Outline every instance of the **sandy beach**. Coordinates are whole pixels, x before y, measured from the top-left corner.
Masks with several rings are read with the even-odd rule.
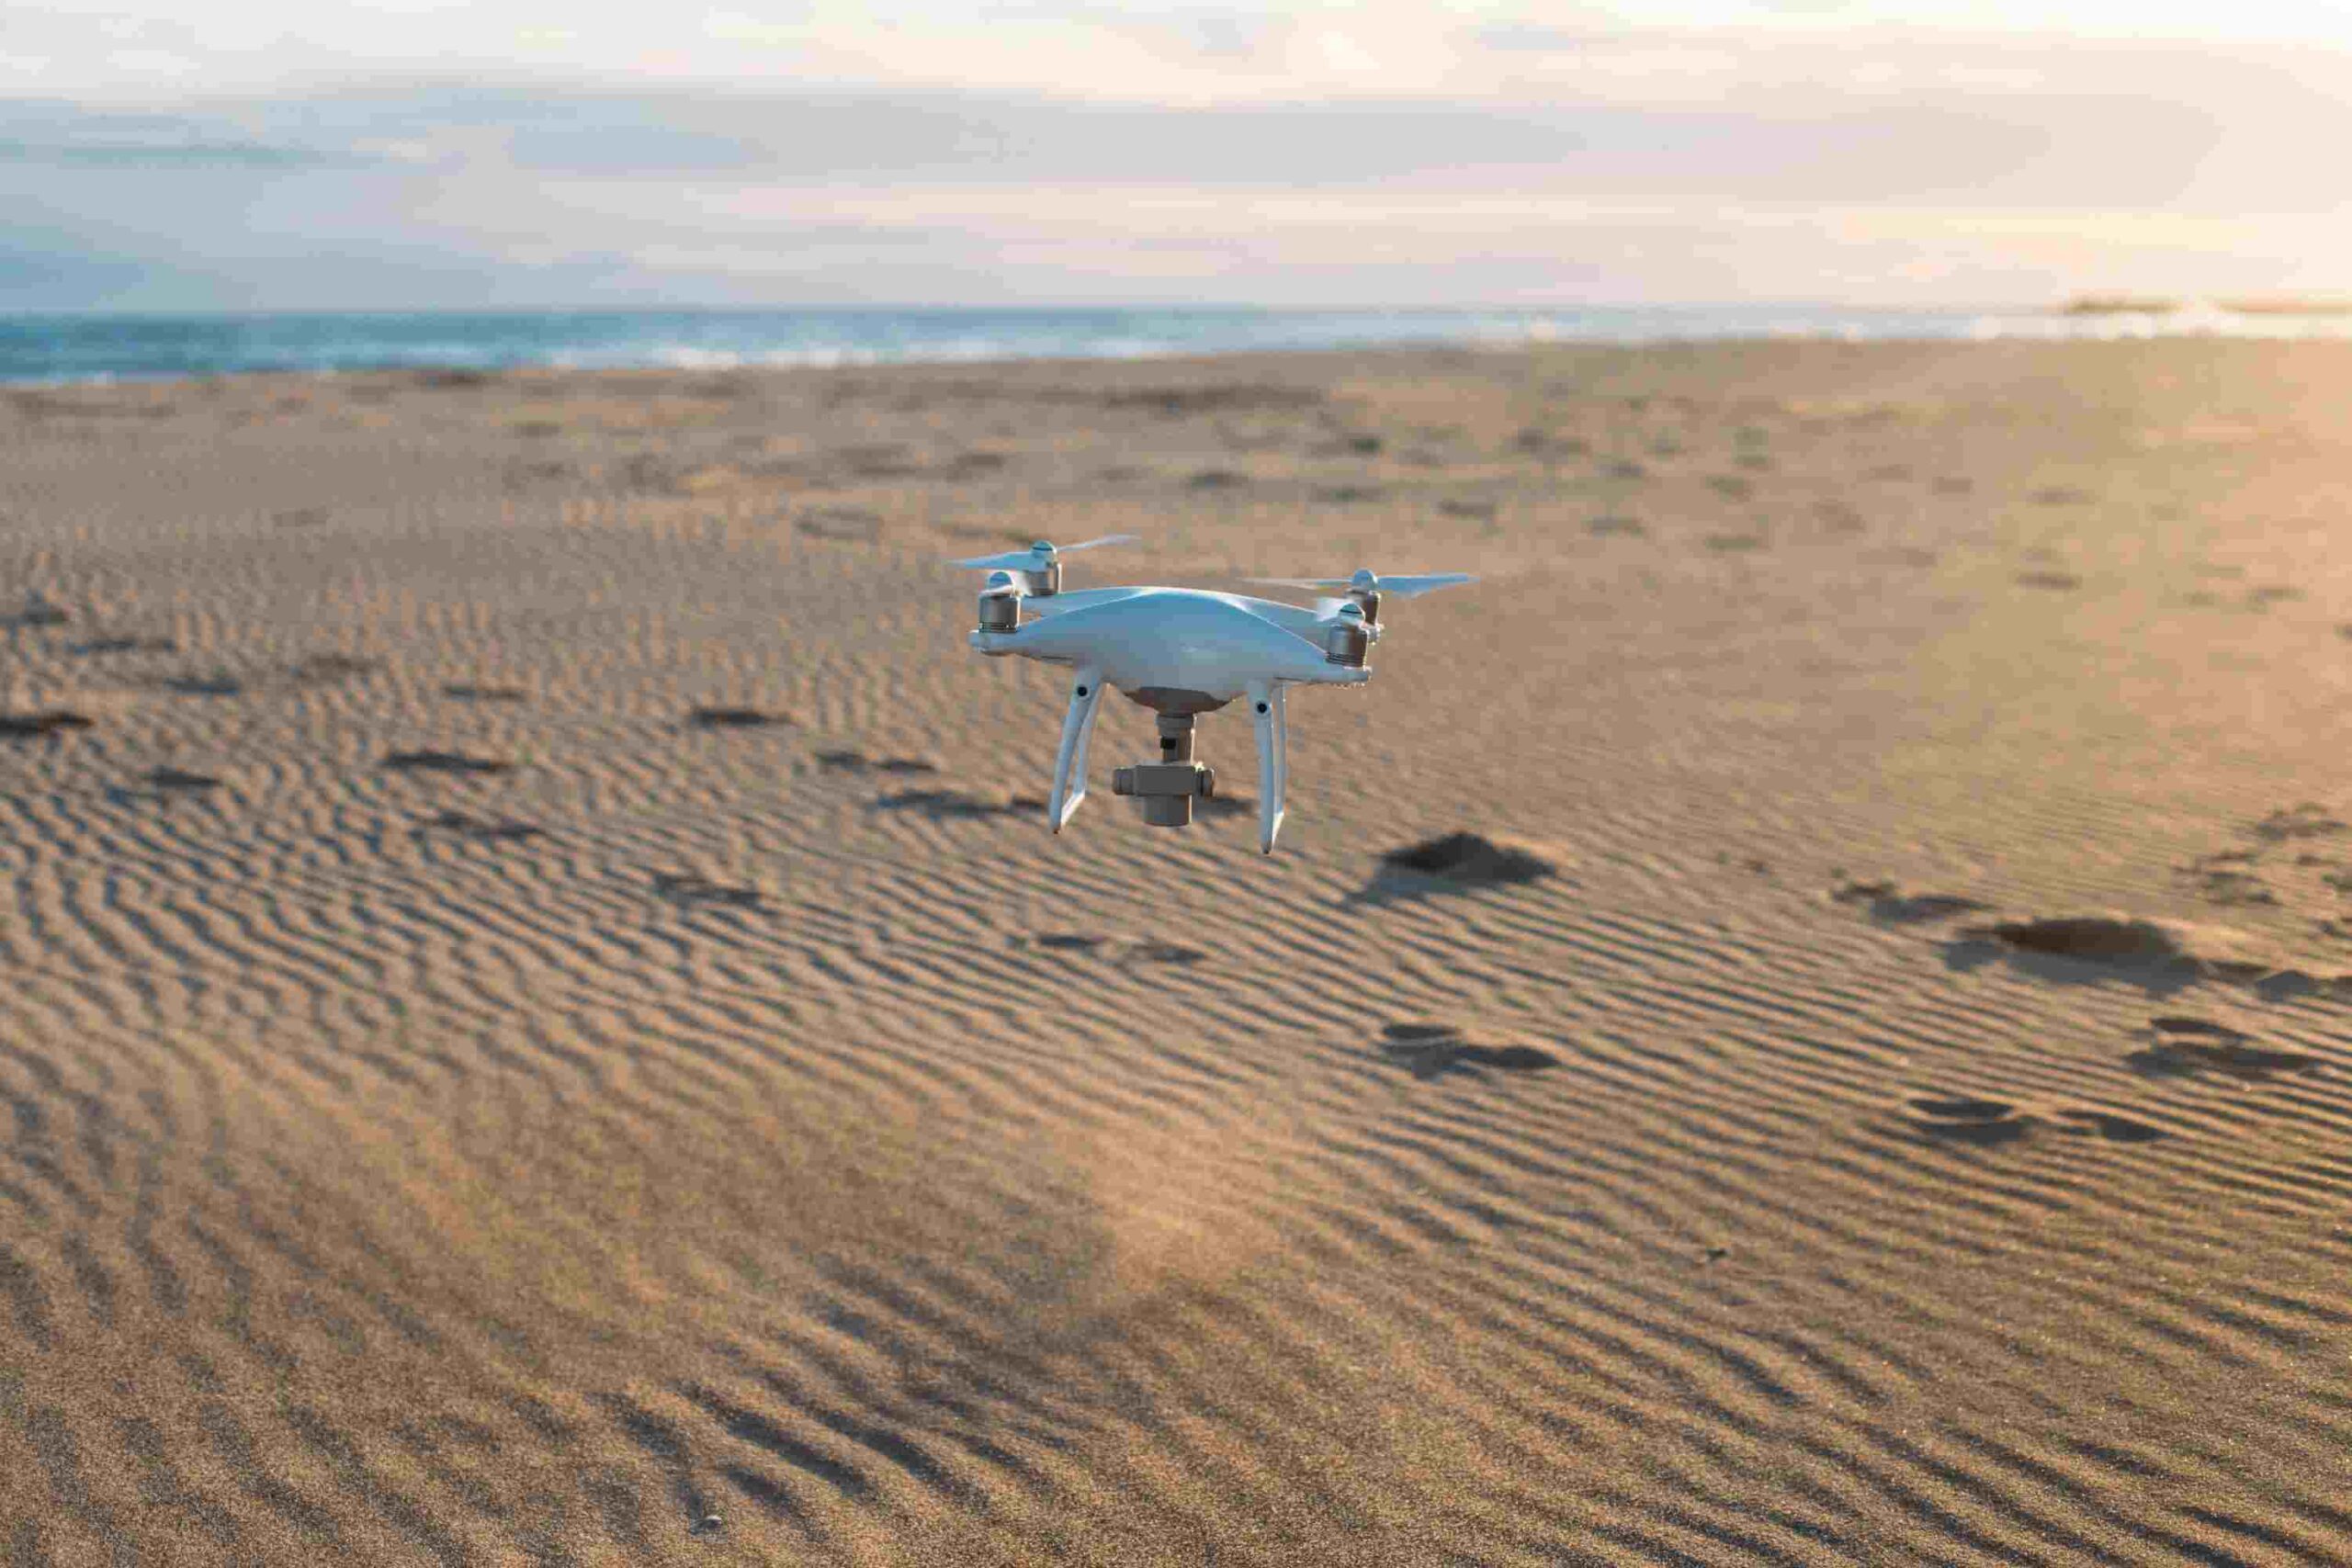
[[[2108,344],[1794,343],[753,372],[385,374],[0,390],[0,1560],[16,1568],[135,1563],[2256,1563],[2351,1562],[2352,969],[2352,344],[2171,342]],[[1123,530],[1143,543],[1072,558],[1071,584],[1460,569],[1479,582],[1393,608],[1368,692],[1299,694],[1282,851],[1256,852],[1250,727],[1228,711],[1201,724],[1227,806],[1182,834],[1144,829],[1108,773],[1151,751],[1148,712],[1105,708],[1091,801],[1059,838],[1043,821],[1063,694],[1049,671],[968,650],[975,580],[945,558]]]

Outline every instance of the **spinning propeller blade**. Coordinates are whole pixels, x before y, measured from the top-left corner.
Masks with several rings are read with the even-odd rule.
[[[1443,587],[1467,583],[1476,581],[1473,575],[1459,571],[1381,578],[1378,583],[1379,591],[1385,596],[1413,598]]]
[[[1026,549],[990,556],[956,560],[949,563],[960,568],[989,570],[1044,571],[1059,556],[1105,546],[1136,542],[1138,536],[1127,534],[1102,536],[1069,546],[1057,547],[1046,541],[1039,541]]]
[[[1306,589],[1354,589],[1377,591],[1381,595],[1405,599],[1416,597],[1442,587],[1476,581],[1472,574],[1454,572],[1391,576],[1379,576],[1365,570],[1347,578],[1293,579],[1289,578],[1254,578],[1246,580],[1253,583]]]

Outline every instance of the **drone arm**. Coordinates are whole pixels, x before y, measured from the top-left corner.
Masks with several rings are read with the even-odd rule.
[[[1076,676],[1057,758],[1055,777],[1049,809],[1049,824],[1057,834],[1084,801],[1086,787],[1086,757],[1095,716],[1099,708],[1102,689],[1099,669],[1091,666],[1080,668]]]
[[[1272,681],[1250,682],[1247,694],[1253,711],[1259,766],[1261,852],[1272,854],[1283,817],[1283,793],[1286,781],[1286,729],[1281,685]]]

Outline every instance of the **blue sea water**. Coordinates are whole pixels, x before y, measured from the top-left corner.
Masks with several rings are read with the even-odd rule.
[[[2032,312],[1898,311],[1747,305],[1711,307],[1386,311],[1199,309],[913,309],[203,314],[199,315],[0,314],[0,383],[55,383],[207,376],[253,371],[326,372],[391,367],[718,367],[1054,358],[1118,358],[1448,343],[1491,346],[1544,341],[1623,343],[1803,337],[1850,340],[2142,336],[2191,332],[2270,336],[2352,335],[2347,319],[2237,318],[2217,312],[2083,317]]]

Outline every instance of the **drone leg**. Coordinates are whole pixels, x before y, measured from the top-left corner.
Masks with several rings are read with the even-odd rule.
[[[1102,689],[1099,671],[1090,667],[1078,671],[1057,757],[1055,779],[1049,810],[1049,824],[1057,834],[1086,797],[1086,759],[1093,722],[1099,707]]]
[[[1289,779],[1288,760],[1288,735],[1286,700],[1286,686],[1278,683],[1273,686],[1272,698],[1275,725],[1278,784],[1285,804]]]
[[[1262,853],[1272,854],[1283,819],[1286,739],[1281,687],[1273,682],[1251,682],[1247,693],[1253,710],[1259,765],[1261,845]]]
[[[1089,689],[1088,710],[1078,739],[1075,757],[1072,761],[1070,784],[1073,793],[1068,803],[1068,811],[1073,811],[1086,794],[1091,736],[1102,690],[1099,674],[1093,674],[1080,682]]]

